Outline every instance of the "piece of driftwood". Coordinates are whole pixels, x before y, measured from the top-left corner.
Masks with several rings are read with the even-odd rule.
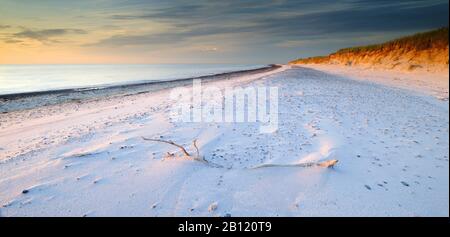
[[[142,137],[142,139],[148,141],[159,142],[169,144],[178,147],[186,158],[190,158],[201,162],[206,163],[214,167],[223,167],[223,166],[215,164],[210,163],[201,157],[199,149],[197,143],[197,139],[194,139],[192,144],[196,151],[196,155],[192,155],[181,145],[177,144],[174,142],[169,140],[155,139],[148,138]],[[313,162],[293,164],[265,164],[253,167],[252,169],[272,167],[314,167],[333,168],[337,164],[338,160],[327,160],[320,162]],[[167,152],[167,157],[175,157],[175,154]]]
[[[197,145],[197,139],[194,139],[193,144],[193,145],[196,150],[196,156],[199,157],[200,157],[200,154],[199,149]]]
[[[174,142],[169,140],[155,139],[147,138],[143,137],[141,138],[147,141],[159,142],[169,144],[178,147],[181,151],[185,157],[193,159],[200,162],[209,163],[202,157],[201,157],[199,149],[197,145],[197,140],[196,138],[193,142],[193,147],[194,147],[196,151],[196,155],[192,155],[181,145],[177,144]],[[176,155],[168,152],[167,151],[168,157],[173,157]]]
[[[253,169],[261,168],[274,167],[314,167],[333,168],[338,162],[338,160],[325,160],[327,161],[317,162],[300,163],[296,164],[265,164],[253,167]]]
[[[185,156],[191,157],[191,156],[186,150],[183,146],[180,145],[175,143],[172,141],[168,140],[154,139],[142,137],[144,140],[149,141],[160,142],[165,143],[178,147],[182,152]]]

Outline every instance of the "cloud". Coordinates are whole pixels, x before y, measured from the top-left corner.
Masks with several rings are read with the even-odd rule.
[[[162,34],[161,35],[155,34],[146,34],[132,35],[122,34],[114,35],[108,38],[103,39],[97,42],[89,44],[85,44],[84,46],[115,46],[113,47],[122,46],[145,45],[152,45],[164,43],[175,43],[176,41],[175,34],[171,34]]]
[[[200,51],[205,52],[218,52],[219,50],[219,48],[217,47],[212,46],[210,47],[202,47],[200,50]]]
[[[58,42],[52,38],[71,34],[86,34],[88,33],[84,30],[78,29],[66,29],[60,28],[62,29],[55,29],[33,30],[25,30],[12,34],[12,37],[18,39],[31,39],[46,43],[51,42]]]
[[[167,19],[171,20],[180,19],[195,18],[204,16],[205,12],[208,8],[206,6],[198,5],[183,5],[181,6],[173,6],[169,7],[150,10],[150,13],[142,14],[116,14],[111,16],[112,19],[119,20],[147,19],[156,19],[154,20],[163,19]]]
[[[358,44],[375,43],[412,33],[444,26],[448,26],[449,4],[448,0],[345,0],[341,1],[327,0],[234,0],[221,1],[201,0],[192,1],[176,0],[156,1],[142,0],[98,0],[94,4],[90,1],[67,2],[61,1],[52,5],[52,14],[48,14],[43,8],[50,3],[38,3],[34,1],[27,1],[29,9],[42,9],[30,17],[40,17],[39,24],[59,24],[53,29],[39,29],[37,24],[29,23],[22,28],[15,26],[3,31],[1,40],[10,42],[27,41],[31,39],[47,44],[61,42],[67,43],[70,37],[73,44],[87,46],[92,54],[106,52],[119,55],[131,55],[144,58],[154,49],[162,55],[166,52],[176,51],[188,58],[193,56],[192,52],[202,54],[197,58],[207,61],[209,57],[228,54],[227,62],[242,60],[263,60],[281,62],[292,57],[303,56],[298,54],[311,54],[331,52],[341,47],[347,47]],[[81,36],[88,33],[80,29],[70,29],[74,25],[80,25],[80,28],[89,30],[89,35]],[[11,2],[11,6],[18,3],[11,0],[6,0]],[[7,33],[16,29],[17,33]],[[19,12],[18,8],[10,10]],[[18,18],[17,22],[25,23]],[[81,5],[83,12],[79,11]]]
[[[196,37],[201,37],[220,34],[249,33],[264,35],[260,40],[267,42],[286,42],[291,41],[290,45],[301,45],[297,41],[311,39],[333,37],[337,37],[354,34],[362,35],[375,32],[394,32],[419,31],[448,25],[448,1],[443,0],[427,1],[414,0],[408,1],[399,1],[381,0],[377,1],[361,0],[352,0],[336,3],[330,0],[314,1],[310,0],[304,1],[284,0],[260,1],[252,0],[244,2],[234,0],[223,2],[198,1],[194,4],[187,4],[183,2],[173,1],[164,6],[154,7],[139,1],[131,1],[135,4],[140,4],[141,11],[121,14],[114,14],[109,17],[117,21],[139,21],[143,20],[165,22],[176,28],[172,31],[155,34],[143,34],[135,36],[118,35],[99,41],[96,45],[121,45],[169,43],[183,41]]]
[[[12,27],[9,25],[4,25],[0,24],[0,29],[6,29]]]
[[[199,37],[205,37],[218,35],[242,33],[252,32],[253,28],[252,26],[233,26],[201,25],[202,26],[190,27],[186,27],[182,29],[165,31],[167,32],[156,33],[128,34],[117,34],[94,43],[85,45],[86,46],[112,46],[116,47],[121,46],[146,45],[175,44],[183,42]]]
[[[17,43],[21,43],[24,41],[13,39],[7,39],[3,41],[6,43],[13,44]]]
[[[354,4],[342,9],[300,15],[286,16],[272,16],[257,20],[259,25],[266,29],[270,33],[278,35],[300,37],[310,37],[320,35],[324,37],[331,34],[344,34],[357,33],[398,31],[419,30],[439,27],[448,24],[448,2],[436,4],[424,4],[420,1],[421,4],[407,4],[403,2],[394,3],[381,1],[376,4],[361,4],[368,1],[356,1]]]

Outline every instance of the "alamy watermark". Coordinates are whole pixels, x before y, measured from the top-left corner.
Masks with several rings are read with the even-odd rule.
[[[229,87],[223,89],[213,86],[202,86],[201,79],[194,79],[192,88],[181,87],[172,89],[170,94],[170,98],[175,101],[171,109],[171,120],[177,122],[202,122],[225,123],[259,123],[260,133],[271,133],[277,131],[278,127],[278,87],[255,87],[249,86],[244,88],[240,87]]]

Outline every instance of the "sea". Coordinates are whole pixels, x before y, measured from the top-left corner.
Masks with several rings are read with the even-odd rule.
[[[266,65],[202,64],[154,64],[126,65],[122,64],[118,65],[80,65],[0,65],[0,95],[17,94],[35,92],[40,92],[69,89],[80,89],[101,88],[120,85],[136,84],[140,83],[160,81],[166,81],[212,75],[236,71],[255,69],[263,67]]]

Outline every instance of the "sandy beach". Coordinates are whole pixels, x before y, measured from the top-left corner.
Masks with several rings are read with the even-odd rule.
[[[344,67],[284,66],[277,69],[249,74],[241,74],[219,80],[211,80],[204,83],[223,89],[229,87],[277,87],[279,96],[278,109],[278,131],[271,133],[260,133],[258,123],[188,123],[174,122],[169,119],[170,108],[174,101],[169,97],[170,88],[80,101],[76,100],[7,112],[0,114],[0,216],[445,216],[449,216],[449,128],[448,75],[436,77],[431,74],[398,74],[379,71],[373,72],[351,70]],[[144,141],[142,136],[170,140],[188,147],[192,151],[191,142],[197,138],[200,153],[211,165],[181,157],[165,157],[167,152],[178,153],[178,148],[163,143]],[[316,162],[331,159],[340,160],[334,168],[294,166],[301,163]],[[192,84],[178,85],[190,91]]]
[[[394,87],[409,90],[426,95],[431,95],[441,100],[448,100],[449,96],[449,71],[448,67],[442,70],[432,70],[428,71],[427,69],[411,71],[390,69],[376,69],[365,66],[350,66],[352,67],[326,64],[311,64],[309,65],[301,65],[303,66],[332,74],[350,78],[356,80],[369,81]]]

